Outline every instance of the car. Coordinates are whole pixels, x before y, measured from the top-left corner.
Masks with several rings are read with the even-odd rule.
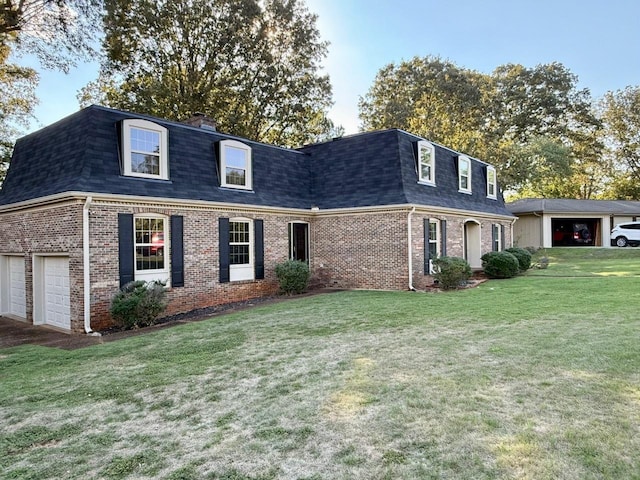
[[[625,247],[628,245],[636,247],[636,246],[640,245],[640,221],[634,221],[615,225],[611,232],[611,246]]]
[[[583,223],[573,223],[573,235],[572,240],[573,244],[592,244],[592,238],[591,233],[587,225]]]

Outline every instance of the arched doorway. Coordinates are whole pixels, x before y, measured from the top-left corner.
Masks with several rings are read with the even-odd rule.
[[[481,228],[480,223],[475,220],[470,219],[465,221],[464,226],[464,250],[465,258],[473,270],[482,268],[482,263],[481,258],[482,254],[481,247]]]

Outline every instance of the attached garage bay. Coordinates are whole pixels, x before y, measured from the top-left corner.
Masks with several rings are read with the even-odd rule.
[[[34,256],[34,323],[47,325],[64,330],[70,330],[70,290],[69,267],[69,258],[61,256]]]
[[[1,256],[0,261],[0,313],[21,319],[26,319],[26,292],[25,269],[25,260],[24,256]]]
[[[596,218],[551,218],[552,233],[552,247],[563,246],[602,246],[601,235],[601,220]]]

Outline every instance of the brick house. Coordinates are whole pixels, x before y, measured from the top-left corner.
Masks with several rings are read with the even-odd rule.
[[[203,118],[189,125],[92,105],[18,141],[0,196],[0,314],[78,334],[110,326],[109,300],[122,284],[134,279],[168,281],[168,315],[276,293],[275,265],[291,257],[309,262],[314,287],[327,287],[404,290],[425,288],[430,282],[430,260],[437,255],[461,256],[478,269],[482,253],[511,245],[514,216],[505,208],[493,166],[397,129],[358,134],[293,150],[259,143],[217,132]]]

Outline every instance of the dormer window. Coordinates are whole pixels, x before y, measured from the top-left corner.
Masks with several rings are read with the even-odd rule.
[[[224,140],[220,142],[220,158],[221,186],[225,187],[250,190],[252,189],[252,173],[251,148],[247,145],[238,141],[232,140]]]
[[[497,188],[496,173],[495,168],[491,166],[487,166],[487,197],[493,199],[497,199]]]
[[[471,186],[471,162],[469,158],[462,155],[458,157],[459,192],[471,194],[472,193]]]
[[[123,120],[123,150],[122,154],[124,175],[146,178],[163,179],[168,179],[168,162],[167,129],[150,121],[136,119]]]
[[[417,143],[418,157],[418,164],[419,182],[435,185],[435,148],[431,143],[424,141],[420,141]]]

